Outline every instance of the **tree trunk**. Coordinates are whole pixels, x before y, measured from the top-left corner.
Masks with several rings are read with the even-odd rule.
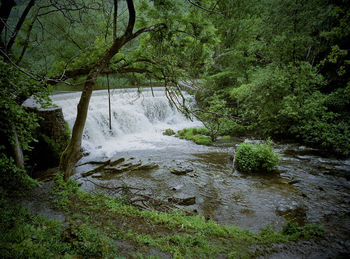
[[[15,161],[17,167],[21,169],[24,169],[24,158],[23,151],[22,149],[16,132],[14,126],[12,126],[12,127],[14,131],[13,138],[14,136],[15,143],[11,144],[11,146],[13,154]]]
[[[34,5],[35,4],[35,0],[30,0],[30,1],[27,5],[20,18],[19,21],[18,21],[14,31],[11,36],[9,41],[6,47],[8,53],[10,51],[12,47],[21,28],[30,10]]]
[[[13,7],[16,6],[16,2],[13,0],[3,0],[1,1],[0,14],[0,36],[5,26],[8,18],[10,14]],[[5,48],[5,43],[6,39],[5,37],[3,42],[1,38],[0,39],[0,46],[1,48]]]
[[[87,116],[89,104],[94,86],[99,75],[109,63],[112,57],[118,52],[120,48],[115,49],[115,44],[113,44],[112,47],[107,50],[103,56],[90,71],[86,79],[83,91],[78,105],[77,106],[77,115],[76,120],[73,127],[72,133],[72,137],[68,145],[63,153],[62,153],[60,161],[60,170],[64,172],[64,180],[67,181],[73,173],[75,165],[82,156],[81,145],[83,132]]]
[[[77,109],[77,117],[73,127],[71,140],[63,153],[62,153],[60,161],[60,170],[64,172],[64,180],[67,181],[72,174],[76,163],[82,156],[81,148],[82,138],[84,128],[87,116],[90,99],[98,76],[108,65],[113,56],[119,52],[123,45],[145,32],[153,30],[162,26],[161,24],[141,29],[134,33],[133,32],[136,14],[135,12],[133,0],[126,0],[129,13],[129,20],[123,36],[113,39],[113,43],[110,48],[106,50],[102,57],[98,60],[94,66],[90,71],[85,82],[84,88]],[[117,6],[115,6],[115,12],[117,15]],[[115,26],[115,32],[116,30],[116,24]]]
[[[66,181],[69,179],[73,172],[74,167],[76,163],[82,156],[81,148],[82,136],[87,116],[90,99],[92,94],[93,88],[96,82],[97,77],[99,73],[98,66],[91,70],[86,79],[84,89],[81,96],[79,103],[77,106],[77,117],[73,127],[72,133],[72,137],[68,145],[62,154],[60,161],[60,170],[64,171],[64,180]]]

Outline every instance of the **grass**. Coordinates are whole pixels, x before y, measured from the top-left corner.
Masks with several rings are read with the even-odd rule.
[[[211,220],[207,221],[201,216],[186,216],[182,211],[176,210],[166,213],[161,213],[156,211],[140,210],[134,207],[123,203],[122,200],[101,194],[91,194],[79,189],[76,182],[69,180],[66,184],[60,174],[56,180],[56,185],[51,194],[54,206],[65,214],[68,224],[51,220],[35,215],[19,207],[10,204],[6,199],[2,199],[0,216],[2,220],[0,224],[2,232],[0,250],[3,258],[40,258],[61,257],[66,258],[81,257],[115,258],[119,256],[124,256],[132,258],[153,258],[158,255],[167,255],[176,258],[214,258],[218,257],[239,258],[248,258],[265,254],[269,252],[269,246],[273,243],[282,243],[307,238],[318,238],[323,236],[323,229],[316,225],[307,225],[302,227],[291,224],[287,224],[281,232],[275,232],[269,227],[256,234],[235,226],[223,226]],[[115,241],[127,245],[123,250],[116,248]],[[260,250],[252,249],[256,252],[251,252],[251,248],[259,245]]]

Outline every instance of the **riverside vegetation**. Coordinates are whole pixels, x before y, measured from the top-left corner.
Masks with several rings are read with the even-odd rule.
[[[278,155],[274,153],[272,145],[270,139],[266,143],[262,144],[258,144],[244,143],[240,144],[237,148],[236,155],[234,161],[234,165],[236,169],[242,172],[269,172],[274,171],[278,163],[279,159]]]
[[[323,237],[324,231],[320,226],[313,224],[308,224],[302,227],[289,223],[279,232],[275,232],[268,226],[256,234],[233,226],[222,226],[210,220],[206,221],[202,216],[185,216],[183,212],[176,210],[166,213],[138,209],[125,203],[122,198],[115,198],[101,194],[91,194],[79,189],[77,183],[72,180],[65,182],[62,174],[57,174],[54,187],[49,195],[51,205],[66,217],[65,222],[60,222],[34,214],[13,202],[14,192],[2,188],[0,204],[2,208],[0,215],[2,219],[0,227],[3,234],[0,238],[0,250],[3,258],[45,258],[57,256],[66,258],[87,257],[120,258],[126,256],[132,258],[154,258],[158,256],[172,256],[176,258],[183,258],[187,257],[204,258],[222,256],[230,258],[245,258],[267,254],[271,252],[271,244],[282,243],[304,239],[317,239]]]
[[[264,254],[265,245],[321,235],[320,228],[313,225],[299,226],[287,225],[283,231],[276,233],[268,228],[257,234],[231,227],[221,226],[211,221],[207,222],[202,217],[186,217],[179,212],[168,214],[137,210],[114,198],[89,194],[77,189],[76,183],[68,179],[81,152],[82,133],[89,105],[89,97],[97,82],[109,82],[109,74],[116,87],[127,85],[158,84],[164,85],[171,104],[188,115],[193,114],[200,119],[209,131],[208,135],[191,129],[178,132],[178,136],[209,146],[219,136],[255,135],[262,138],[289,139],[320,148],[335,156],[348,157],[350,153],[350,57],[349,48],[350,6],[347,1],[316,0],[302,1],[295,0],[197,1],[170,0],[154,1],[133,1],[29,0],[25,1],[1,1],[0,46],[0,152],[1,232],[1,256],[24,258],[83,255],[87,257],[106,257],[116,255],[113,241],[128,241],[143,255],[143,251],[152,248],[178,257],[185,256],[209,257],[223,254],[234,258]],[[84,92],[73,133],[74,137],[61,165],[65,172],[66,184],[58,177],[54,203],[73,220],[69,226],[34,215],[14,204],[10,197],[12,191],[21,191],[34,184],[27,174],[31,169],[28,162],[36,138],[35,134],[39,118],[24,109],[22,103],[30,96],[49,102],[49,94],[59,84],[67,84],[71,90],[84,83]],[[272,169],[277,160],[268,147],[254,147],[243,143],[237,155],[249,154],[238,167],[252,172],[257,168]],[[179,81],[195,81],[189,90],[196,98],[197,106],[190,109],[181,95]],[[261,148],[269,165],[262,164],[255,154]],[[250,247],[261,248],[251,252]],[[129,223],[134,219],[139,224]],[[50,140],[45,141],[55,147]]]

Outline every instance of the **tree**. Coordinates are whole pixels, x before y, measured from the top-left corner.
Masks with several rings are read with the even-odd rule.
[[[136,16],[134,1],[126,0],[129,16],[127,25],[122,36],[115,38],[116,33],[117,22],[114,20],[113,44],[88,68],[89,71],[85,81],[84,88],[78,106],[78,111],[76,120],[73,128],[71,141],[63,153],[61,158],[60,167],[65,173],[66,181],[72,173],[75,164],[81,157],[81,146],[82,136],[87,114],[90,98],[98,76],[104,73],[128,73],[132,72],[136,73],[145,74],[150,78],[154,78],[165,83],[168,99],[180,110],[187,112],[185,102],[178,84],[178,80],[183,76],[192,72],[198,73],[198,68],[185,70],[189,65],[181,62],[185,61],[196,62],[202,61],[208,57],[208,49],[204,50],[199,44],[206,38],[208,43],[212,32],[204,28],[201,32],[198,27],[202,24],[198,15],[193,15],[193,9],[186,12],[181,1],[154,1],[153,7],[146,1],[141,1],[140,6],[141,11],[140,18],[139,29],[134,32]],[[132,44],[132,41],[146,32],[152,32],[152,36],[146,36],[139,40],[140,48],[131,52],[131,55],[127,56],[121,52],[121,48],[127,44]],[[196,50],[197,55],[181,59],[183,52]],[[117,5],[114,5],[114,19],[116,16]],[[119,53],[119,57],[113,58]],[[150,21],[154,23],[149,25]],[[177,27],[183,27],[181,30]]]
[[[95,85],[97,78],[109,64],[114,55],[116,55],[125,44],[134,39],[143,33],[154,30],[163,26],[161,23],[153,26],[141,29],[133,33],[136,15],[134,4],[132,0],[126,0],[129,14],[129,21],[122,37],[114,38],[112,44],[104,53],[92,67],[89,72],[85,81],[84,88],[77,109],[77,115],[72,132],[72,137],[67,147],[61,156],[60,169],[64,171],[64,177],[67,181],[71,175],[77,161],[82,157],[81,146],[83,130],[85,125],[89,104],[93,89]],[[117,12],[116,7],[114,12]],[[116,33],[113,34],[115,37]],[[116,29],[116,22],[115,27]]]

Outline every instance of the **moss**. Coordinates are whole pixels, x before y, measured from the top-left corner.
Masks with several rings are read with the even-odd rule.
[[[167,129],[163,132],[163,135],[171,136],[176,134],[175,133],[172,129]]]
[[[68,121],[65,121],[65,126],[66,132],[65,132],[69,140],[69,138],[70,138],[72,133],[69,125]]]
[[[192,140],[197,144],[202,145],[212,145],[212,140],[208,137],[199,135],[195,135]]]
[[[206,136],[202,133],[209,133],[209,131],[205,128],[186,128],[182,130],[179,130],[176,136],[182,139],[184,139],[192,141],[200,145],[212,145],[212,142],[210,138]]]

